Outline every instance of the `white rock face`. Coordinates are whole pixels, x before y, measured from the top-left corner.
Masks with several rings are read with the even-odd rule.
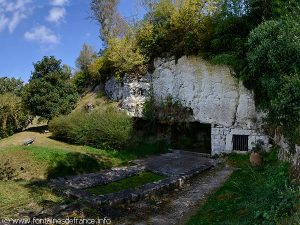
[[[256,141],[258,136],[265,141],[268,139],[257,131],[257,124],[254,122],[257,117],[253,92],[245,88],[242,83],[237,80],[227,66],[213,65],[199,57],[181,57],[176,64],[175,60],[157,59],[154,63],[154,72],[140,79],[133,80],[125,76],[122,84],[113,78],[107,82],[105,87],[108,95],[113,99],[121,101],[121,108],[125,109],[131,116],[141,117],[143,104],[149,96],[151,90],[156,100],[163,100],[170,96],[175,100],[180,101],[183,106],[191,108],[193,112],[193,119],[198,122],[212,125],[212,153],[215,154],[232,151],[232,136],[240,133],[244,133],[249,136],[249,150],[253,144],[252,141]],[[244,130],[247,130],[246,134]]]
[[[152,76],[152,85],[154,94],[157,99],[165,98],[167,96],[171,96],[175,99],[179,100],[183,105],[192,109],[195,120],[204,123],[216,124],[227,127],[235,125],[250,128],[253,126],[252,119],[256,117],[253,93],[245,88],[238,80],[234,78],[228,67],[222,66],[212,65],[200,58],[194,58],[181,57],[176,64],[174,60],[163,63],[158,59],[155,64],[155,70]]]
[[[150,94],[151,85],[150,81],[151,79],[149,75],[138,79],[132,79],[127,76],[123,78],[122,82],[118,81],[113,77],[105,83],[105,89],[106,93],[109,98],[120,102],[121,109],[126,110],[129,116],[136,117],[142,117],[142,113],[143,105],[146,100]]]

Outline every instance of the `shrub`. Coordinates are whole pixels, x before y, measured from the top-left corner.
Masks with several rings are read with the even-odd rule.
[[[174,100],[171,95],[170,97],[169,95],[166,99],[160,101],[156,101],[152,95],[144,104],[143,109],[143,114],[146,119],[152,121],[156,120],[158,121],[167,122],[171,124],[173,123],[180,122],[184,123],[189,121],[189,120],[192,115],[192,110],[189,108],[183,106],[178,100]]]
[[[104,53],[103,55],[95,59],[88,67],[88,72],[90,76],[90,78],[93,82],[97,82],[105,80],[105,78],[113,71],[109,70],[111,69],[110,63]]]
[[[249,67],[249,72],[246,77],[247,83],[251,85],[254,89],[257,97],[257,102],[262,109],[268,112],[268,120],[270,124],[274,124],[279,127],[284,127],[284,133],[291,143],[295,143],[299,135],[300,119],[299,121],[300,107],[299,103],[300,95],[299,91],[300,77],[300,29],[298,17],[286,16],[278,20],[273,20],[263,23],[251,32],[248,42],[249,50],[247,58]]]
[[[113,74],[116,78],[120,78],[126,73],[133,76],[142,75],[147,71],[149,62],[156,57],[173,56],[180,57],[183,55],[195,55],[199,53],[203,53],[209,44],[210,37],[212,32],[212,15],[216,9],[216,0],[207,1],[197,0],[186,0],[180,1],[162,0],[160,1],[155,1],[146,14],[144,20],[139,22],[132,26],[126,25],[126,32],[122,35],[105,35],[102,33],[105,37],[106,47],[101,56],[94,61],[89,67],[89,73],[96,77],[105,77]],[[103,5],[98,2],[101,6],[95,7],[96,3],[92,3],[93,16],[102,26],[102,31],[109,19],[102,18],[99,22],[98,16],[101,15],[105,17],[110,15],[104,15]]]
[[[67,116],[61,116],[54,119],[49,123],[49,127],[52,132],[54,137],[71,143],[77,144],[88,145],[93,146],[99,148],[120,149],[124,148],[128,146],[132,129],[133,124],[132,119],[125,114],[121,112],[116,111],[112,109],[108,109],[108,110],[100,112],[82,113],[83,112],[73,113]]]
[[[207,53],[212,62],[218,64],[225,64],[231,66],[238,74],[242,71],[246,65],[246,49],[247,38],[253,25],[249,22],[249,18],[246,16],[242,16],[240,17],[231,15],[224,18],[221,16],[215,17],[213,24],[213,32],[209,48],[208,53]]]
[[[74,76],[72,82],[73,80],[73,82],[77,88],[77,89],[79,92],[83,92],[88,83],[90,79],[89,74],[87,72],[83,71],[79,71],[77,72],[76,72]]]
[[[126,74],[133,75],[131,76],[143,75],[147,71],[147,67],[148,59],[143,53],[142,55],[140,48],[138,47],[134,36],[128,36],[121,38],[111,38],[108,40],[108,44],[107,48],[103,51],[102,55],[94,60],[88,67],[88,71],[89,77],[87,78],[94,82],[100,82],[104,80],[113,74],[115,78],[120,79]]]

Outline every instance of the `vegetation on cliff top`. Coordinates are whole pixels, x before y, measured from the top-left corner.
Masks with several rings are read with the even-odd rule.
[[[288,138],[291,143],[295,143],[299,135],[300,125],[299,116],[300,112],[298,91],[300,65],[299,60],[300,48],[299,3],[294,0],[285,1],[281,0],[228,0],[224,1],[218,0],[182,0],[178,1],[170,0],[153,0],[145,1],[146,14],[143,19],[132,24],[122,18],[117,11],[118,1],[94,0],[91,3],[92,17],[100,23],[100,35],[104,41],[106,46],[96,61],[90,65],[94,71],[98,71],[98,76],[105,77],[113,75],[117,78],[121,78],[125,73],[134,76],[144,74],[146,70],[150,68],[155,57],[167,57],[174,56],[178,58],[184,55],[199,55],[218,64],[227,64],[234,69],[238,78],[242,79],[248,88],[254,89],[257,97],[257,104],[263,111],[268,112],[268,122],[281,130],[288,130],[281,128],[290,127],[289,132],[283,132]]]

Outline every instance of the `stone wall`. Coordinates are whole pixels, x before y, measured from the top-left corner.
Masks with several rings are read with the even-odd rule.
[[[259,140],[263,142],[265,146],[263,147],[268,148],[268,146],[269,138],[261,132],[255,129],[240,128],[234,127],[229,127],[215,126],[217,127],[212,127],[211,135],[212,145],[212,154],[228,153],[232,152],[233,148],[233,144],[232,139],[233,139],[233,135],[247,135],[248,137],[248,150],[251,150]]]
[[[235,78],[233,73],[227,66],[213,65],[199,57],[184,57],[177,60],[171,59],[157,59],[154,63],[154,71],[139,79],[130,79],[127,75],[120,83],[113,78],[108,81],[105,86],[106,91],[109,97],[115,100],[119,100],[121,108],[127,111],[130,116],[141,117],[143,104],[151,93],[158,101],[163,100],[170,96],[174,99],[180,101],[183,106],[192,109],[193,113],[193,121],[212,125],[212,154],[216,154],[232,151],[232,135],[237,134],[242,134],[249,135],[249,149],[251,149],[254,143],[259,139],[264,141],[267,146],[268,138],[260,132],[260,128],[257,124],[257,115],[255,107],[254,96],[253,92],[245,88],[239,80]]]

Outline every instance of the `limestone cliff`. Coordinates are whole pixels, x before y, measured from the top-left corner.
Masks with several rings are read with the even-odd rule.
[[[176,64],[175,60],[169,60],[157,59],[155,62],[155,68],[154,72],[140,79],[136,80],[125,77],[122,82],[118,82],[113,78],[106,83],[106,91],[109,97],[116,100],[121,100],[121,107],[127,110],[130,115],[135,116],[141,116],[142,108],[144,102],[149,94],[151,88],[156,99],[164,99],[168,96],[172,96],[172,98],[180,101],[182,105],[192,109],[195,121],[203,123],[217,124],[222,126],[229,127],[234,125],[249,128],[253,127],[253,120],[256,116],[253,93],[245,88],[233,75],[229,68],[225,66],[213,65],[198,57],[181,57]]]
[[[233,73],[228,66],[213,65],[199,57],[186,57],[184,56],[176,61],[172,59],[157,59],[154,63],[154,71],[139,79],[132,79],[126,76],[120,83],[112,77],[105,85],[106,92],[109,97],[115,100],[119,100],[121,108],[127,111],[130,116],[141,117],[143,104],[151,93],[158,101],[164,99],[170,96],[174,99],[180,101],[183,106],[192,109],[194,122],[195,121],[212,125],[212,147],[214,152],[227,152],[232,150],[232,135],[241,133],[250,136],[249,149],[252,145],[251,142],[256,142],[258,137],[267,141],[263,135],[257,133],[257,125],[255,122],[257,119],[253,92],[247,89],[243,86],[242,82],[235,78]]]

